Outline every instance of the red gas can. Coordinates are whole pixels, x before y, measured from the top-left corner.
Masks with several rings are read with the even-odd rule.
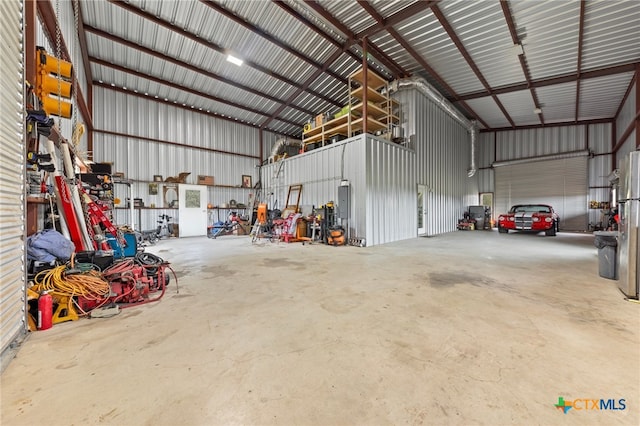
[[[52,296],[45,290],[38,299],[38,330],[46,330],[52,327],[52,314],[53,303]]]

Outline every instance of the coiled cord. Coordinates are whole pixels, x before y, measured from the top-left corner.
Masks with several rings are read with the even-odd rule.
[[[74,271],[66,265],[61,265],[49,270],[42,271],[35,276],[33,290],[40,293],[44,291],[48,291],[58,295],[68,297],[81,296],[89,300],[102,300],[108,297],[110,293],[110,287],[107,281],[102,278],[100,272],[92,269],[84,272],[68,273]]]

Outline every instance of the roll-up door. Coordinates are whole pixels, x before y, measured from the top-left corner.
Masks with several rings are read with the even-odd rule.
[[[0,296],[0,336],[2,352],[25,330],[25,262],[24,239],[25,230],[24,197],[24,144],[23,140],[24,128],[23,103],[23,4],[21,0],[0,1],[0,32],[2,41],[0,48],[3,64],[0,68],[0,89],[3,93],[2,110],[0,117]]]
[[[542,203],[551,205],[560,216],[560,230],[571,231],[587,231],[588,219],[588,199],[587,156],[577,157],[522,163],[495,167],[496,193],[496,214],[505,213],[514,204]]]

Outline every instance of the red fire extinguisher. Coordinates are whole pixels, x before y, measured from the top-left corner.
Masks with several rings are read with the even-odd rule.
[[[43,291],[38,299],[38,330],[46,330],[52,327],[52,312],[53,302],[52,297],[47,291]]]

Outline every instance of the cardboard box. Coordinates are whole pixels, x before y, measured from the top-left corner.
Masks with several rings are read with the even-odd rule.
[[[198,179],[197,183],[201,185],[214,185],[214,176],[198,175]]]
[[[315,127],[319,127],[323,125],[324,121],[324,114],[320,114],[315,117]]]

